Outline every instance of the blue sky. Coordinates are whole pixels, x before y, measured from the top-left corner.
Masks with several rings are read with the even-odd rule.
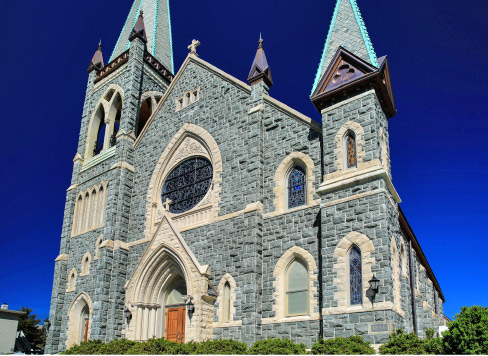
[[[488,283],[485,242],[487,235],[488,127],[487,119],[488,79],[485,63],[488,56],[486,15],[488,8],[487,0],[411,0],[407,1],[357,0],[378,56],[388,55],[398,115],[389,121],[393,182],[403,201],[401,205],[427,256],[446,297],[445,314],[451,318],[464,305],[488,305]],[[105,62],[109,58],[131,5],[131,0],[37,1],[27,0],[22,2],[4,1],[0,19],[5,34],[2,41],[0,96],[2,124],[0,186],[0,302],[6,302],[15,309],[27,304],[43,317],[48,316],[55,259],[58,254],[66,191],[70,184],[73,158],[76,152],[87,77],[86,69],[101,37]],[[221,1],[171,0],[175,68],[180,67],[188,51],[186,47],[194,37],[201,41],[198,51],[202,58],[245,82],[255,53],[260,31],[265,41],[264,45],[275,83],[269,94],[318,121],[319,116],[308,98],[319,62],[333,10],[335,0],[308,1],[274,0]]]

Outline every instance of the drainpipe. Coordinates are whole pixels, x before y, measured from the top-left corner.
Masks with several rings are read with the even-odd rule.
[[[412,241],[410,238],[409,242],[409,246],[410,268],[410,276],[411,298],[412,306],[413,324],[414,330],[416,335],[418,336],[417,316],[416,309],[416,305],[414,280],[413,261],[413,256]]]

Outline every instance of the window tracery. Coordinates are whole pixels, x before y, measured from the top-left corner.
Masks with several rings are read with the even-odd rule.
[[[200,92],[200,87],[197,88],[197,89],[185,92],[186,93],[182,96],[176,99],[176,111],[178,111],[194,103],[199,100],[200,96],[199,94]]]
[[[91,231],[103,226],[106,206],[107,194],[107,183],[103,183],[89,190],[84,193],[80,193],[76,201],[75,206],[73,220],[73,227],[72,236],[78,235],[86,232]]]
[[[169,174],[164,183],[162,191],[162,201],[164,202],[168,199],[172,202],[169,209],[171,213],[176,214],[185,212],[196,206],[205,196],[210,188],[213,177],[213,168],[211,163],[207,158],[199,156],[188,159],[175,167]]]
[[[306,196],[307,192],[306,185],[306,174],[303,168],[299,166],[293,167],[288,176],[288,210],[296,207],[301,206],[306,204]]]

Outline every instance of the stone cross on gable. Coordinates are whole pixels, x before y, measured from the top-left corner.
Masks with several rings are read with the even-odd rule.
[[[200,44],[201,43],[197,40],[193,39],[191,45],[188,46],[188,50],[189,49],[191,54],[195,54],[197,57],[198,55],[196,51],[196,49]]]
[[[170,206],[173,202],[173,201],[167,198],[165,202],[164,201],[163,206],[165,210],[165,211],[169,211],[170,207]]]

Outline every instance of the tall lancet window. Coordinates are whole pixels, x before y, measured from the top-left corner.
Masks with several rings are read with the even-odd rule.
[[[350,131],[346,134],[345,139],[345,146],[347,154],[346,159],[346,167],[349,168],[353,168],[357,167],[357,156],[356,143],[356,139],[355,134],[351,131]]]
[[[229,322],[231,313],[230,314],[231,304],[231,290],[230,283],[226,282],[224,286],[223,305],[223,321],[225,322]]]
[[[289,266],[286,272],[286,315],[289,316],[303,315],[307,314],[308,308],[308,271],[304,264],[298,260],[294,260]]]
[[[306,204],[306,175],[304,170],[300,166],[295,166],[290,172],[288,179],[288,207],[289,209],[304,205]]]
[[[350,304],[353,305],[362,304],[362,273],[361,252],[357,246],[353,246],[349,254],[349,260],[350,272],[349,270],[350,278]]]

